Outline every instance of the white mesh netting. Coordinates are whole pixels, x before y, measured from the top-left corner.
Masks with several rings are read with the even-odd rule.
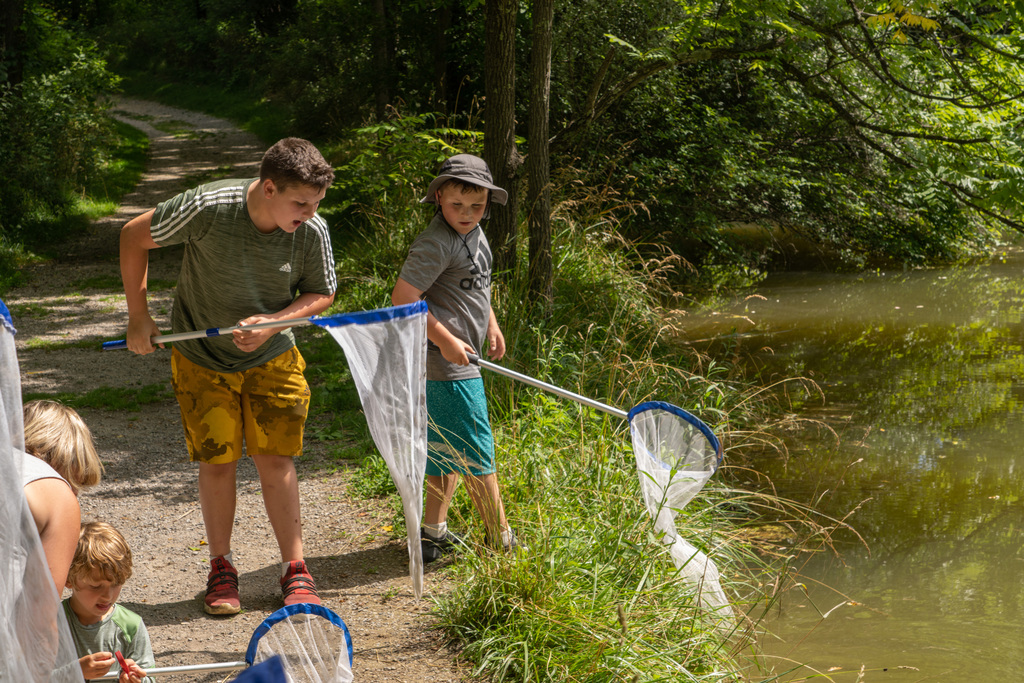
[[[72,683],[81,683],[83,679],[74,646],[33,519],[27,505],[22,486],[20,457],[15,457],[13,448],[23,449],[24,444],[20,373],[15,351],[14,330],[6,306],[0,301],[0,397],[4,419],[0,423],[0,470],[8,474],[0,479],[0,681]]]
[[[674,563],[685,578],[696,586],[702,605],[723,617],[732,615],[729,603],[721,587],[718,568],[706,554],[679,536],[675,524],[676,516],[703,488],[717,468],[721,456],[718,439],[697,419],[673,405],[658,402],[640,404],[629,413],[630,429],[644,503],[653,519],[656,530],[662,533],[663,542],[668,546]]]
[[[288,683],[348,683],[353,680],[352,665],[352,645],[350,636],[342,620],[332,611],[320,605],[308,604],[298,604],[284,607],[267,618],[254,632],[247,651],[246,660],[248,664],[258,664],[278,655],[281,659]]]
[[[418,598],[422,595],[423,567],[420,533],[423,499],[423,486],[427,454],[427,422],[425,385],[427,303],[420,301],[412,304],[373,311],[314,319],[314,323],[325,328],[342,347],[361,400],[371,435],[390,472],[403,503],[408,539],[411,578],[414,595]]]

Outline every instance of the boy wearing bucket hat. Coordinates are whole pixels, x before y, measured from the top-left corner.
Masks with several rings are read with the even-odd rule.
[[[478,367],[470,363],[468,354],[482,355],[485,347],[492,361],[505,355],[505,341],[490,303],[492,254],[479,221],[488,216],[490,201],[505,205],[508,192],[494,185],[487,163],[474,155],[458,154],[445,161],[421,202],[435,204],[437,209],[427,228],[414,241],[391,296],[397,306],[423,299],[428,303],[427,406],[429,419],[427,480],[423,528],[421,538],[424,562],[431,562],[453,551],[463,541],[447,529],[447,512],[460,475],[466,476],[467,490],[483,521],[489,546],[511,550],[519,545],[506,518],[495,467],[493,441],[482,380]]]

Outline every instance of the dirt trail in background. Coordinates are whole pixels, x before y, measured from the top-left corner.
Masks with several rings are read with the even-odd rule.
[[[135,557],[134,575],[125,586],[119,602],[141,615],[149,630],[158,668],[242,660],[250,637],[261,621],[281,606],[278,550],[264,511],[256,471],[249,460],[239,465],[237,510],[233,548],[239,570],[243,613],[233,617],[211,617],[201,610],[209,559],[197,494],[195,466],[188,463],[177,405],[170,392],[170,350],[139,357],[124,351],[100,351],[101,341],[123,338],[127,317],[118,269],[118,232],[127,220],[155,206],[160,201],[207,178],[255,176],[265,145],[224,120],[149,102],[125,99],[115,105],[116,117],[146,132],[151,143],[149,170],[116,215],[97,221],[86,234],[66,246],[56,260],[30,269],[28,283],[10,293],[6,301],[14,319],[24,393],[82,393],[105,387],[159,387],[166,397],[135,412],[81,409],[107,469],[103,483],[82,495],[83,520],[108,520],[126,536]],[[298,464],[306,557],[325,605],[344,619],[353,640],[355,681],[388,683],[464,681],[466,675],[430,628],[430,592],[444,589],[444,578],[428,568],[424,600],[416,601],[411,594],[405,543],[390,540],[381,527],[390,523],[391,513],[377,501],[360,500],[349,494],[349,475],[324,453],[330,444],[307,438],[306,453]],[[149,279],[175,281],[181,254],[172,248],[152,252]],[[172,290],[151,292],[150,308],[162,329],[168,329]],[[159,681],[220,681],[231,674],[162,676]],[[313,330],[298,327],[299,347]]]

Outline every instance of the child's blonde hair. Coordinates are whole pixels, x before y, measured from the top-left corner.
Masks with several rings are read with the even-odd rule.
[[[98,484],[103,473],[103,466],[96,451],[90,430],[81,417],[74,409],[55,401],[47,400],[35,400],[24,404],[24,421],[25,451],[45,461],[65,479],[76,493],[81,489]]]
[[[76,551],[68,575],[68,584],[73,586],[81,579],[86,579],[95,573],[101,575],[107,580],[119,585],[125,584],[132,574],[132,554],[124,537],[110,524],[103,522],[90,522],[82,525]]]

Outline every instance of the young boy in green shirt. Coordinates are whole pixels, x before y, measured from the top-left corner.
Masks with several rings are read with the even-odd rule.
[[[99,521],[82,525],[77,548],[69,571],[66,585],[73,593],[62,602],[77,652],[83,676],[86,680],[99,679],[118,663],[114,653],[121,652],[130,671],[121,670],[119,683],[151,683],[153,679],[146,677],[145,670],[156,666],[147,630],[140,616],[116,603],[122,588],[132,573],[132,554],[123,536],[111,525]]]
[[[128,222],[121,231],[121,268],[129,315],[127,349],[142,355],[155,351],[150,339],[160,333],[147,308],[148,250],[178,244],[186,246],[171,316],[174,333],[315,316],[328,308],[334,300],[336,277],[327,224],[316,212],[335,174],[314,145],[300,138],[285,138],[264,153],[258,178],[214,181],[183,193]],[[305,364],[289,328],[236,330],[231,334],[175,343],[172,353],[172,383],[179,403],[190,459],[199,463],[198,491],[211,556],[204,610],[212,615],[239,613],[238,577],[231,546],[236,496],[236,466],[244,448],[259,473],[266,510],[282,556],[281,585],[285,604],[320,601],[314,582],[303,559],[298,481],[293,458],[300,455],[310,393],[303,374]]]

